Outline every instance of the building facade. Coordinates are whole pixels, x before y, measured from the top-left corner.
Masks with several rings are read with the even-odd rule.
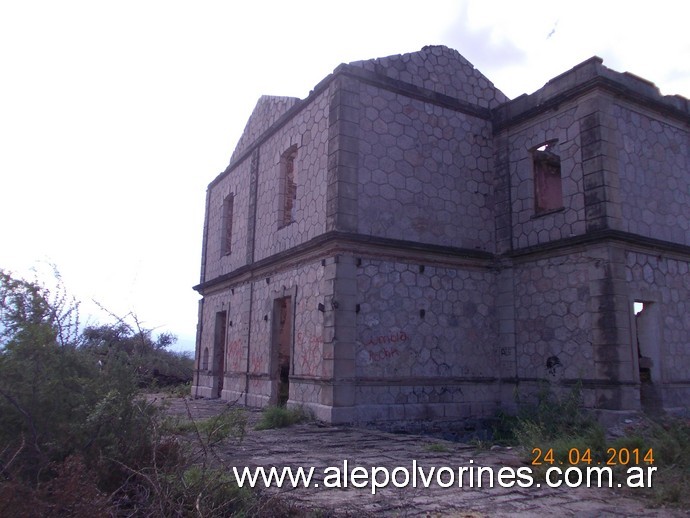
[[[272,404],[304,405],[322,420],[338,423],[380,424],[409,421],[456,421],[486,417],[514,404],[516,391],[534,392],[545,379],[557,387],[582,386],[585,406],[601,410],[677,409],[690,401],[690,110],[687,98],[661,95],[652,83],[627,73],[611,71],[596,56],[551,80],[537,92],[510,100],[455,50],[435,45],[413,53],[341,65],[317,85],[306,99],[261,97],[226,168],[208,187],[203,244],[195,377],[192,393],[199,397],[217,397],[257,407]]]

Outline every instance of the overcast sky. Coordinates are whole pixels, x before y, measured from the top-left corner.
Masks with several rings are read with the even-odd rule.
[[[178,334],[180,350],[194,348],[198,295],[190,288],[199,281],[205,186],[224,169],[257,99],[263,94],[305,97],[313,86],[340,63],[415,51],[428,44],[443,44],[458,50],[510,98],[538,89],[552,77],[597,54],[609,68],[633,73],[655,82],[664,93],[690,97],[690,2],[677,2],[433,1],[266,2],[204,1],[0,0],[0,267],[25,275],[33,265],[56,264],[69,291],[83,302],[82,316],[101,321],[108,320],[90,301],[96,300],[118,315],[134,311],[147,327]]]

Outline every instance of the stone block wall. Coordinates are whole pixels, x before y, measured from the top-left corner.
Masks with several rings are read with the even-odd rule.
[[[236,319],[237,323],[236,330],[242,326],[237,317],[240,317],[241,306],[235,304],[231,309],[228,305],[228,296],[221,291],[206,295],[203,299],[199,316],[199,328],[196,359],[195,360],[196,375],[192,389],[192,394],[196,397],[218,397],[216,389],[218,382],[218,370],[214,368],[214,359],[219,352],[216,348],[215,333],[215,326],[216,314],[223,311],[228,311],[228,320]],[[230,387],[239,386],[234,379]],[[235,342],[234,335],[230,341]]]
[[[560,254],[515,265],[514,280],[515,299],[517,377],[521,379],[548,379],[556,381],[567,380],[590,379],[595,375],[592,368],[594,357],[592,341],[593,313],[591,305],[590,270],[597,268],[596,261],[585,252],[571,252],[567,254]]]
[[[625,279],[623,251],[617,246],[601,243],[543,252],[517,260],[514,266],[515,344],[516,375],[522,388],[533,391],[545,380],[564,387],[578,385],[582,388],[585,406],[612,409],[639,409],[639,392],[633,388],[636,382],[635,365],[630,338],[631,328],[628,289]]]
[[[298,98],[280,96],[262,96],[259,100],[248,121],[241,137],[236,146],[231,158],[230,163],[232,164],[254,144],[258,141],[261,136],[287,112],[300,101]]]
[[[371,85],[363,85],[359,93],[360,100],[358,213],[360,234],[464,248],[492,251],[494,242],[491,127],[487,120]]]
[[[495,273],[479,267],[427,265],[387,259],[362,258],[357,270],[357,298],[359,305],[357,316],[356,366],[357,386],[355,390],[359,421],[408,419],[453,419],[484,415],[486,409],[495,405],[499,397],[497,388],[499,356],[496,310]]]
[[[260,260],[305,242],[326,231],[326,207],[329,92],[324,90],[312,100],[261,145],[259,153],[255,250],[254,260]],[[294,222],[282,228],[281,221],[283,203],[280,167],[281,156],[293,146],[298,147],[294,167],[297,192],[294,213]]]
[[[511,210],[512,248],[523,248],[584,234],[586,230],[586,219],[580,137],[580,126],[577,103],[560,107],[557,113],[544,114],[520,125],[501,135],[501,145],[507,147],[505,151],[497,150],[498,169],[502,175],[509,175],[509,181],[501,183],[500,187],[510,189],[510,203],[500,205],[502,211]],[[554,142],[555,151],[560,157],[563,209],[539,214],[535,208],[535,176],[533,158],[534,150],[549,142]]]
[[[252,158],[248,157],[230,174],[222,178],[221,181],[209,188],[208,199],[206,248],[205,253],[205,275],[207,279],[212,279],[237,269],[247,264],[248,231],[250,198],[250,179]],[[221,244],[224,237],[222,233],[224,212],[223,207],[224,200],[229,195],[234,195],[231,251],[228,255],[222,252]]]
[[[670,118],[663,118],[655,113],[633,105],[617,103],[612,106],[612,114],[618,135],[617,159],[620,178],[620,198],[622,214],[622,230],[644,236],[686,245],[690,245],[690,177],[690,135],[687,124]]]
[[[248,339],[250,335],[249,325],[250,315],[249,309],[251,292],[248,284],[239,284],[231,289],[227,289],[209,298],[209,302],[216,307],[208,313],[207,323],[204,327],[209,333],[213,333],[213,315],[220,302],[222,308],[227,306],[228,316],[228,321],[225,350],[226,359],[225,364],[223,399],[243,402],[242,396],[246,389],[246,376],[248,361]],[[205,338],[212,341],[212,335],[207,334]]]
[[[490,108],[507,101],[507,97],[501,92],[479,71],[468,61],[455,50],[442,46],[428,46],[416,53],[390,56],[371,60],[354,62],[349,64],[387,77],[463,101],[470,105]]]
[[[309,382],[322,377],[323,333],[323,315],[318,308],[318,304],[323,302],[323,267],[319,261],[295,266],[294,269],[277,272],[254,282],[253,299],[253,309],[251,317],[252,330],[249,347],[249,393],[256,406],[264,406],[269,403],[271,394],[270,365],[273,325],[273,304],[276,299],[286,296],[294,297],[294,322],[291,358],[290,381],[290,399],[306,403],[320,403],[318,389]]]
[[[216,314],[221,311],[227,311],[227,331],[225,347],[225,365],[223,399],[244,401],[254,406],[266,406],[274,395],[271,376],[271,349],[273,341],[273,304],[276,299],[288,296],[293,299],[294,314],[290,377],[290,400],[306,404],[321,404],[320,383],[324,376],[324,366],[323,313],[318,306],[324,302],[324,267],[320,259],[298,265],[293,269],[270,273],[256,280],[235,285],[205,296],[202,314],[202,327],[199,358],[197,364],[207,384],[212,380],[211,365],[206,369],[201,369],[204,348],[208,348],[210,359],[215,354],[214,329]],[[212,397],[208,390],[202,390],[201,396]]]
[[[564,389],[582,383],[586,407],[635,410],[658,401],[666,407],[684,406],[690,396],[689,355],[690,331],[690,177],[687,99],[662,97],[650,82],[606,69],[596,57],[551,80],[541,91],[509,101],[458,53],[443,47],[427,47],[416,53],[342,65],[315,87],[308,99],[261,98],[226,171],[209,185],[203,258],[195,395],[215,397],[219,376],[203,358],[214,358],[217,312],[228,312],[222,398],[261,407],[276,401],[274,301],[290,296],[292,316],[288,405],[305,405],[325,421],[360,424],[423,421],[454,421],[491,416],[497,408],[511,409],[515,388],[533,395],[544,380]],[[285,157],[294,153],[294,219],[286,225],[284,192],[293,188],[283,177]],[[222,251],[223,202],[234,193],[231,253]],[[661,389],[651,395],[643,378],[653,364],[652,379]],[[633,302],[642,301],[650,310],[635,318]],[[639,356],[640,341],[657,348]]]
[[[661,363],[659,371],[661,379],[652,379],[656,384],[663,385],[662,394],[664,406],[672,408],[686,406],[690,393],[690,350],[688,346],[690,342],[690,261],[686,258],[677,257],[669,254],[660,254],[639,249],[626,251],[626,281],[629,287],[629,306],[632,320],[633,302],[640,301],[656,306],[653,318],[657,319],[658,332],[657,339],[659,350],[658,359]],[[631,346],[636,337],[632,333],[630,338]]]

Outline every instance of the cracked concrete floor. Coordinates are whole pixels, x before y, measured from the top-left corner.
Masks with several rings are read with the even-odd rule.
[[[396,466],[411,469],[413,458],[427,473],[431,466],[455,467],[470,465],[492,467],[496,474],[501,467],[510,466],[516,469],[526,465],[516,451],[507,449],[493,450],[478,450],[471,446],[418,435],[400,435],[371,430],[309,423],[295,425],[288,428],[258,431],[253,429],[260,416],[259,411],[249,411],[248,433],[242,442],[223,441],[218,448],[218,452],[227,469],[249,467],[316,467],[310,488],[285,489],[271,488],[268,492],[290,500],[292,507],[306,511],[318,509],[334,515],[366,517],[371,515],[401,517],[407,516],[504,517],[512,516],[539,517],[552,515],[606,517],[640,516],[661,517],[690,515],[686,510],[650,507],[650,502],[635,495],[633,489],[623,491],[604,488],[501,487],[497,484],[492,487],[441,487],[433,482],[429,488],[396,488],[391,484],[372,495],[370,487],[356,488],[325,489],[323,469],[331,466],[342,467],[346,458],[350,467],[387,467],[392,471]],[[156,401],[167,400],[169,413],[185,416],[190,412],[196,418],[211,417],[229,407],[225,402],[214,400],[173,398],[159,394]]]

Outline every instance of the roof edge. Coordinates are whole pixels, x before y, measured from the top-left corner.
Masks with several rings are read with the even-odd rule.
[[[531,94],[524,94],[492,110],[494,117],[494,131],[497,132],[508,126],[518,123],[539,113],[553,108],[565,101],[598,87],[605,88],[614,93],[686,122],[690,121],[690,101],[679,95],[663,95],[654,83],[629,72],[618,72],[604,66],[602,58],[594,56],[549,80],[543,87]]]

